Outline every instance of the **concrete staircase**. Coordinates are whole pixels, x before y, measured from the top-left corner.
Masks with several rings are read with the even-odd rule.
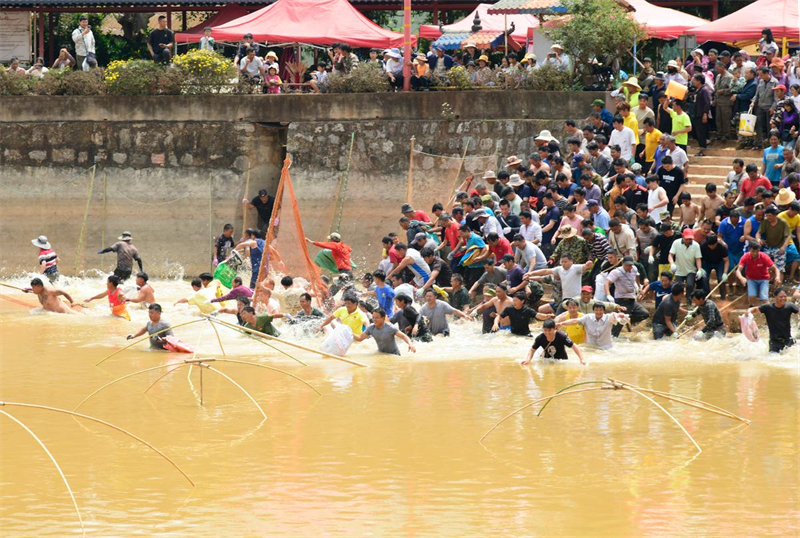
[[[704,151],[707,156],[699,157],[694,156],[700,149],[692,146],[688,147],[689,162],[689,180],[688,191],[692,194],[693,202],[698,203],[705,197],[705,185],[710,182],[719,186],[718,194],[722,195],[722,189],[726,176],[732,169],[732,162],[734,158],[741,158],[746,164],[753,163],[761,167],[761,152],[756,150],[747,150],[737,149],[734,142],[728,142],[723,145],[716,143]]]

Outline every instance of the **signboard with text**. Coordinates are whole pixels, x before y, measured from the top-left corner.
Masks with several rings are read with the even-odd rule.
[[[7,62],[14,57],[25,63],[31,62],[31,13],[27,11],[14,11],[4,12],[0,9],[0,62]]]

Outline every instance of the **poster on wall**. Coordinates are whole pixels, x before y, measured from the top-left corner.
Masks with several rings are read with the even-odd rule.
[[[28,11],[0,11],[0,51],[0,62],[9,62],[11,58],[15,57],[25,63],[29,63],[31,59],[31,13]]]

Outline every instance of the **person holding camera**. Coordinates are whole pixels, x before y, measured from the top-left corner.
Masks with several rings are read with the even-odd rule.
[[[95,39],[89,24],[88,17],[82,14],[79,18],[79,27],[72,32],[72,39],[75,44],[75,49],[77,61],[76,64],[77,68],[87,71],[92,67],[97,67],[95,44]]]
[[[556,43],[552,45],[550,50],[544,63],[547,65],[552,65],[561,71],[568,71],[570,67],[569,58],[564,52],[563,47],[559,44]]]
[[[167,64],[170,63],[172,56],[172,47],[174,44],[174,35],[172,31],[167,28],[167,20],[165,15],[160,15],[158,19],[159,28],[152,31],[148,38],[148,49],[154,62]]]

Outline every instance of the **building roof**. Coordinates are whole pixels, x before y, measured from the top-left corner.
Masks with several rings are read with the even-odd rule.
[[[178,6],[219,6],[234,2],[228,2],[224,0],[0,0],[0,7],[11,8],[35,8],[41,6],[46,11],[50,8],[80,8],[85,7],[89,8],[106,7],[128,7],[132,8],[141,7]],[[252,5],[267,5],[275,0],[234,0],[237,4]]]
[[[559,0],[501,0],[488,10],[490,14],[562,14],[567,12],[567,8],[563,6]]]

